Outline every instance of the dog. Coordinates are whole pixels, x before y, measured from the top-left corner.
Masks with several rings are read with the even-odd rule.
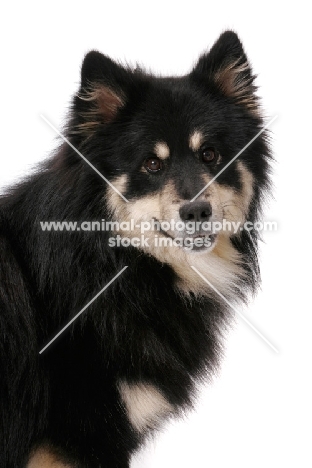
[[[167,420],[182,415],[195,402],[197,384],[215,372],[222,353],[223,335],[233,315],[229,304],[244,300],[259,284],[257,253],[258,234],[255,230],[215,228],[222,224],[243,226],[246,221],[253,223],[261,218],[263,200],[269,187],[270,151],[266,132],[259,134],[264,124],[253,72],[238,36],[226,30],[185,76],[154,76],[143,69],[126,67],[95,51],[88,52],[82,64],[80,87],[72,102],[62,141],[53,155],[32,175],[3,194],[0,203],[0,288],[1,444],[0,465],[7,468],[126,468],[143,442]]]

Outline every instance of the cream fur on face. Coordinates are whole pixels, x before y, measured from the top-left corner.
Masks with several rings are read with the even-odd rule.
[[[209,293],[209,286],[191,269],[192,265],[201,272],[210,283],[222,293],[229,295],[237,283],[237,279],[244,276],[240,256],[232,245],[230,238],[234,234],[229,230],[220,232],[212,249],[207,251],[192,253],[178,246],[155,243],[155,235],[162,236],[158,231],[147,231],[143,234],[149,241],[148,247],[143,246],[142,250],[151,254],[161,262],[169,264],[177,274],[176,284],[179,290],[187,294],[191,292],[195,294]],[[127,203],[109,186],[107,193],[107,203],[113,219],[120,222],[134,220],[134,224],[138,225],[144,221],[152,222],[153,219],[171,221],[169,220],[180,221],[179,208],[185,201],[180,199],[175,189],[173,181],[170,181],[160,192],[132,200]],[[226,221],[244,224],[253,194],[253,176],[240,160],[237,165],[241,178],[242,187],[241,191],[213,182],[203,193],[199,199],[207,199],[211,204],[213,213],[210,221]],[[123,174],[111,182],[124,195],[128,182],[128,176]],[[118,231],[121,236],[133,238],[142,236],[139,227],[130,232]],[[192,145],[198,144],[199,135],[193,135]],[[182,233],[168,231],[169,235],[174,238]],[[211,179],[207,176],[202,178],[204,186]]]

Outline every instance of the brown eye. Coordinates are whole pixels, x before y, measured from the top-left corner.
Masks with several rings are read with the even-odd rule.
[[[210,163],[215,162],[217,158],[217,154],[216,150],[212,147],[206,147],[201,150],[201,158],[204,163]]]
[[[144,166],[147,171],[153,173],[160,171],[163,167],[163,163],[162,162],[159,158],[155,156],[156,157],[151,157],[146,159],[144,163]]]

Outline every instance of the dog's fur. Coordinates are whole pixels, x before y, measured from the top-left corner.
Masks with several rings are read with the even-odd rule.
[[[0,305],[1,435],[0,466],[8,468],[101,468],[127,468],[133,453],[147,436],[167,418],[177,416],[193,403],[197,381],[214,373],[220,355],[222,332],[231,314],[225,302],[190,266],[195,268],[230,301],[243,300],[258,284],[257,236],[244,230],[236,234],[223,232],[211,237],[211,246],[196,252],[178,247],[154,247],[155,232],[147,232],[150,247],[109,247],[110,232],[49,232],[40,230],[40,220],[105,220],[126,221],[179,220],[190,201],[260,130],[263,124],[252,71],[236,33],[224,32],[208,53],[202,56],[189,74],[181,77],[155,77],[138,68],[128,69],[95,51],[88,53],[82,65],[80,90],[74,98],[65,134],[72,144],[118,189],[128,202],[109,185],[66,143],[62,144],[55,155],[34,175],[5,194],[0,201]],[[215,220],[256,221],[261,213],[261,202],[267,188],[269,153],[266,137],[262,134],[192,203],[212,209],[205,217]],[[127,264],[127,269],[40,355],[40,350]],[[217,151],[213,163],[205,163],[203,157],[206,146]],[[159,237],[177,238],[177,231],[157,232]],[[150,172],[146,160],[161,165],[161,171]],[[119,231],[121,236],[134,237],[139,233]]]

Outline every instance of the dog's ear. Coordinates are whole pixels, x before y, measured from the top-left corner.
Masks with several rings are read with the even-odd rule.
[[[124,108],[126,101],[126,96],[127,80],[129,72],[125,69],[106,56],[96,51],[91,51],[85,56],[81,70],[81,82],[80,89],[75,99],[74,104],[75,110],[79,118],[79,122],[78,126],[81,133],[91,133],[101,123],[110,123],[115,120],[120,109]]]
[[[196,77],[205,83],[212,82],[217,87],[221,93],[231,98],[238,104],[244,105],[248,109],[257,113],[258,103],[255,93],[257,88],[254,84],[255,77],[252,73],[251,68],[238,36],[233,31],[225,31],[218,39],[207,54],[202,55],[190,75]]]

